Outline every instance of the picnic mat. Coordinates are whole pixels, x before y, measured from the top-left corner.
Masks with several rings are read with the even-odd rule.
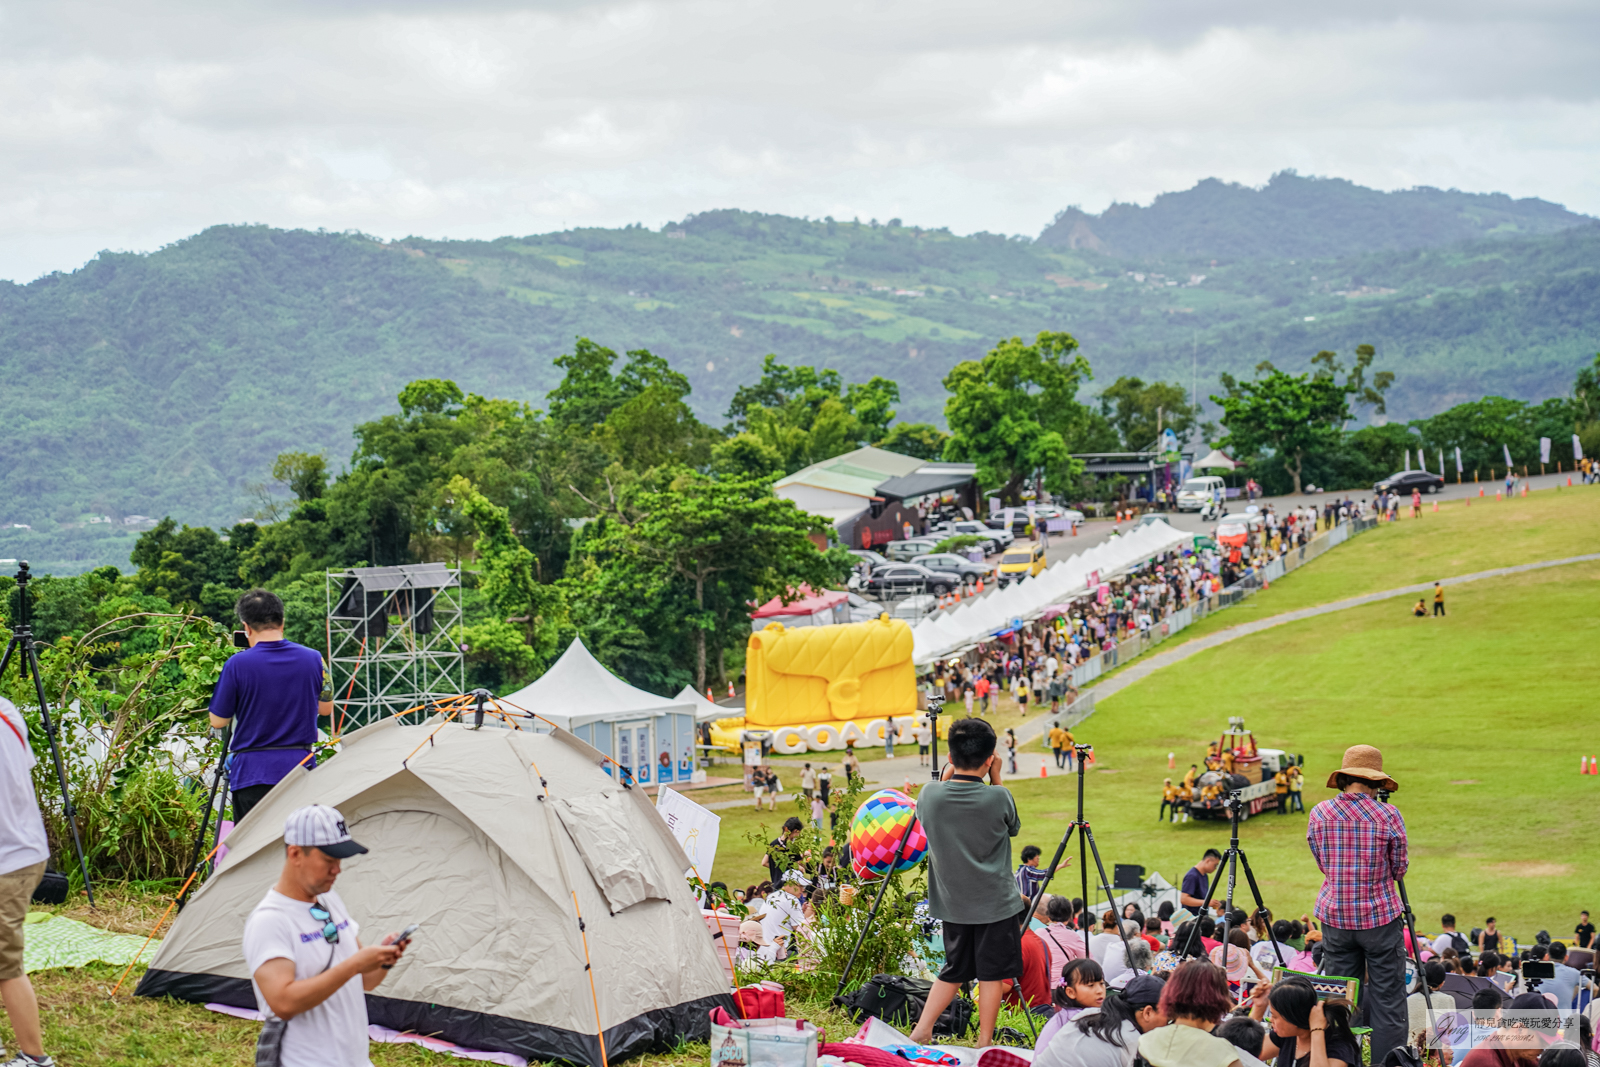
[[[25,919],[24,974],[55,968],[77,968],[95,961],[116,965],[126,965],[138,959],[147,962],[161,945],[159,939],[150,939],[146,948],[146,937],[142,935],[109,933],[83,922],[44,912],[29,912]]]
[[[368,1024],[369,1040],[382,1043],[406,1043],[415,1044],[432,1051],[459,1058],[483,1061],[511,1067],[527,1067],[527,1060],[515,1054],[471,1049],[440,1039],[407,1032],[400,1032],[374,1024]],[[261,1021],[265,1018],[260,1011],[217,1003],[209,1003],[204,1006],[209,1010],[243,1019]]]

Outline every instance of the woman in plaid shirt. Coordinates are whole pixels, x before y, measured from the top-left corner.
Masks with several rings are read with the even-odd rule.
[[[1342,766],[1329,777],[1328,786],[1340,794],[1315,806],[1308,819],[1308,844],[1325,878],[1314,908],[1323,928],[1323,974],[1362,978],[1361,1005],[1372,1031],[1373,1060],[1378,1063],[1392,1049],[1407,1042],[1402,908],[1394,883],[1408,868],[1405,824],[1399,812],[1376,796],[1378,789],[1397,790],[1399,785],[1382,771],[1382,752],[1372,746],[1356,745],[1346,750]]]

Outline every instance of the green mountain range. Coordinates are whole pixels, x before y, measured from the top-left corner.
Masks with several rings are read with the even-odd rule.
[[[1101,386],[1124,374],[1173,380],[1207,395],[1223,371],[1247,375],[1263,358],[1298,371],[1317,350],[1378,346],[1378,368],[1396,371],[1390,416],[1418,417],[1487,393],[1534,399],[1563,392],[1600,343],[1600,223],[1541,201],[1423,189],[1394,194],[1286,174],[1257,190],[1208,181],[1142,208],[1118,204],[1098,216],[1066,211],[1036,239],[879,223],[710,210],[662,228],[585,229],[491,241],[377,240],[363,235],[221,225],[150,254],[105,253],[75,272],[0,287],[0,522],[33,527],[0,530],[0,553],[64,572],[125,558],[137,515],[218,526],[248,514],[279,450],[325,451],[336,467],[350,455],[352,426],[395,408],[397,390],[414,377],[449,377],[471,392],[538,402],[559,377],[551,363],[580,334],[619,351],[646,346],[689,376],[699,416],[719,426],[735,389],[758,378],[762,356],[838,369],[849,382],[883,374],[901,383],[901,419],[942,422],[944,373],[1004,337],[1065,328],[1079,339]]]

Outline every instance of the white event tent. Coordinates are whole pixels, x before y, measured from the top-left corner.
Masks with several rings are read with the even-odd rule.
[[[1088,593],[1088,577],[1094,573],[1103,582],[1190,542],[1194,535],[1174,529],[1163,520],[1142,525],[1051,566],[1035,578],[1018,583],[923,620],[913,630],[913,661],[919,667],[983,641],[1024,621],[1036,618],[1052,605],[1061,604]]]

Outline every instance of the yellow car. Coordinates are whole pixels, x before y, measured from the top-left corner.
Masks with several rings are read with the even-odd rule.
[[[998,580],[1003,584],[1040,574],[1046,567],[1044,546],[1036,542],[1024,542],[1015,544],[1005,552],[1000,561],[997,570]]]

